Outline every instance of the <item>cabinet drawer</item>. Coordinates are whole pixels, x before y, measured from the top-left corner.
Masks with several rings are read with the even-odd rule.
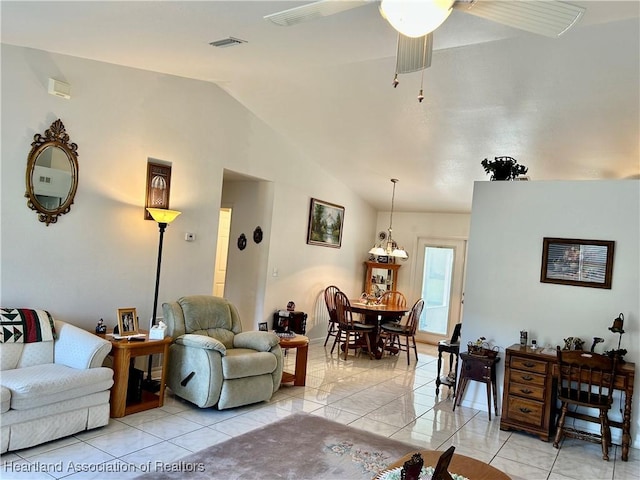
[[[544,400],[545,392],[545,388],[542,386],[538,386],[530,384],[525,384],[513,382],[509,382],[509,395],[516,395],[536,400]]]
[[[548,362],[544,361],[530,359],[517,356],[512,356],[510,364],[511,368],[525,370],[532,372],[542,373],[546,373],[548,368]]]
[[[546,375],[531,373],[528,371],[516,370],[510,369],[509,379],[510,383],[518,383],[527,385],[531,385],[544,386],[546,381]]]
[[[539,427],[543,425],[544,407],[544,403],[526,399],[525,399],[510,395],[508,399],[508,408],[507,415],[509,419],[521,422],[527,424]]]

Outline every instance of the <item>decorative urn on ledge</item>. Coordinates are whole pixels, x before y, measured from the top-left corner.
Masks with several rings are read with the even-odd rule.
[[[517,160],[511,157],[505,156],[500,157],[494,157],[494,160],[489,161],[486,157],[481,163],[486,173],[491,175],[490,180],[494,181],[499,180],[512,180],[527,173],[528,169],[525,165],[519,165]]]

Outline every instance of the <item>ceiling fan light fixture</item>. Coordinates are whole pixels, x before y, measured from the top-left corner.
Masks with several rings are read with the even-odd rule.
[[[421,37],[433,31],[437,28],[447,19],[451,12],[455,0],[382,0],[379,8],[382,16],[390,23],[393,28],[404,35],[412,38]]]

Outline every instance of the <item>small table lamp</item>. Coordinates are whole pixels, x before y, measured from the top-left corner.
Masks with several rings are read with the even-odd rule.
[[[619,339],[618,346],[617,350],[607,352],[608,354],[613,355],[618,355],[621,361],[623,355],[627,353],[626,349],[622,349],[620,348],[622,336],[625,332],[623,328],[624,324],[624,316],[621,312],[618,317],[614,319],[612,326],[608,328],[611,332],[615,333],[619,333]]]

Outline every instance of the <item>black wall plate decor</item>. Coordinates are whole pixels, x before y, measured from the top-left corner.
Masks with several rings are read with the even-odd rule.
[[[244,233],[242,233],[238,238],[237,242],[237,246],[241,251],[245,249],[247,245],[247,239]]]
[[[257,226],[254,231],[253,234],[253,239],[256,244],[258,244],[262,241],[263,237],[263,232],[260,226]]]

